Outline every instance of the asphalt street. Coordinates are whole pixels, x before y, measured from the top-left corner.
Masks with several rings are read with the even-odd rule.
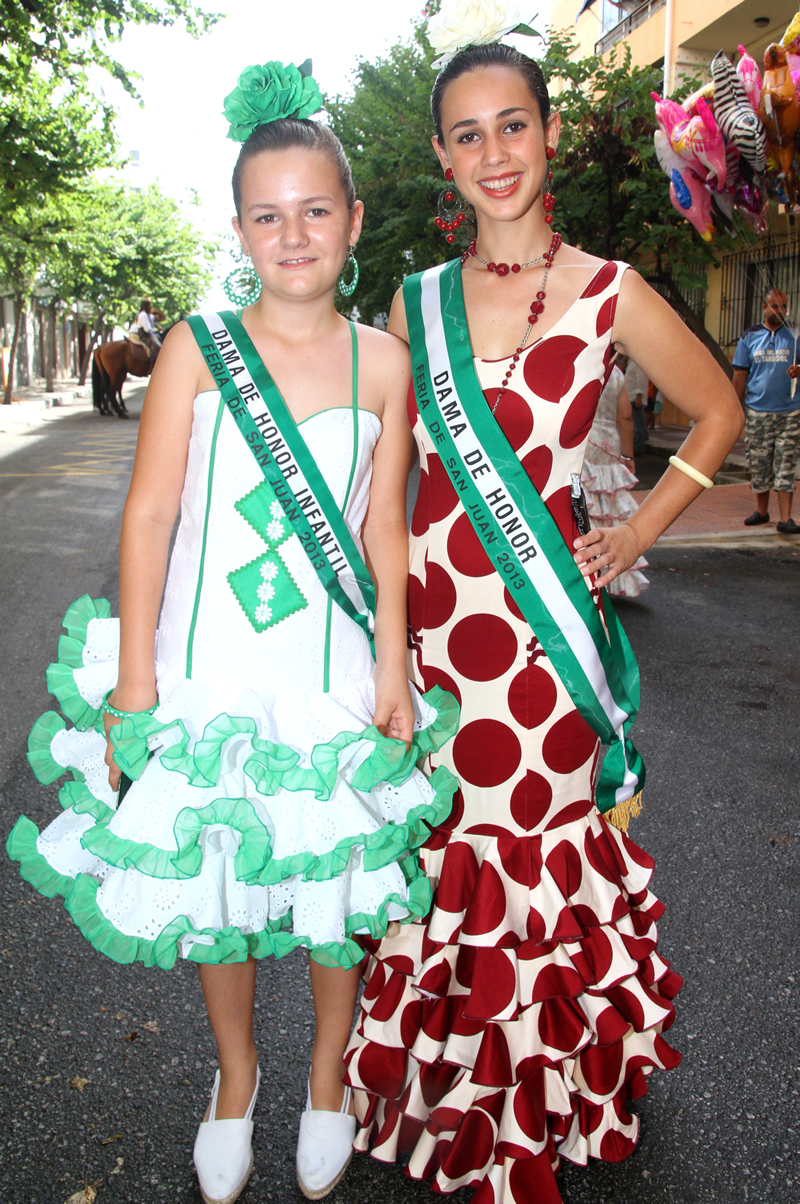
[[[800,814],[798,715],[800,707],[800,546],[764,550],[660,549],[650,552],[652,588],[641,600],[618,607],[641,665],[643,702],[636,740],[649,766],[644,810],[631,835],[657,858],[653,888],[668,906],[660,927],[662,951],[686,978],[670,1040],[685,1056],[677,1071],[653,1076],[649,1095],[638,1104],[643,1135],[637,1153],[620,1166],[566,1167],[563,1184],[566,1204],[796,1204],[800,1197],[800,1086],[797,918]],[[40,898],[2,855],[0,863],[0,1199],[7,1204],[61,1204],[87,1183],[96,1186],[98,1204],[201,1200],[190,1160],[194,1135],[213,1079],[214,1051],[193,966],[181,963],[170,973],[113,963],[91,949],[57,901]],[[21,811],[42,826],[57,813],[56,788],[38,785],[25,762],[27,733],[37,716],[51,706],[43,673],[55,656],[61,616],[82,593],[108,597],[116,610],[116,541],[135,441],[141,387],[128,387],[131,422],[80,411],[0,444],[0,831],[3,841]],[[313,1016],[304,959],[295,955],[260,965],[256,1017],[264,1084],[256,1114],[256,1169],[241,1204],[300,1204],[294,1177],[294,1142],[305,1089]],[[427,1185],[411,1182],[397,1169],[357,1156],[331,1204],[404,1204],[433,1199]]]

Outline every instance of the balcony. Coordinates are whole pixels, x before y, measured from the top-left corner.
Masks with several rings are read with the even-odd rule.
[[[599,56],[603,55],[617,43],[625,38],[635,29],[650,19],[655,12],[666,5],[666,0],[646,0],[642,4],[606,33],[595,45],[595,54]]]

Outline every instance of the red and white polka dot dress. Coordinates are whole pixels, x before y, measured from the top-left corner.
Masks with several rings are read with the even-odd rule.
[[[410,1150],[409,1174],[422,1179],[434,1175],[437,1192],[479,1187],[472,1204],[550,1204],[560,1199],[553,1172],[560,1155],[584,1165],[590,1156],[617,1162],[632,1152],[639,1124],[625,1103],[646,1093],[645,1075],[680,1061],[661,1035],[675,1017],[671,1000],[682,982],[656,951],[656,922],[664,908],[647,889],[653,860],[600,816],[593,803],[599,745],[486,556],[432,444],[411,397],[410,414],[421,457],[421,486],[413,520],[409,609],[415,680],[422,690],[438,684],[456,695],[462,706],[460,732],[431,762],[446,765],[461,781],[451,817],[422,850],[424,865],[437,890],[428,920],[371,943],[361,1020],[349,1054],[349,1080],[368,1095],[358,1095],[363,1125],[356,1143],[387,1162]],[[523,354],[495,415],[570,546],[577,535],[570,502],[570,473],[580,473],[586,440],[609,367],[612,323],[624,264],[606,263],[555,327]],[[493,405],[509,361],[475,361],[487,402]]]

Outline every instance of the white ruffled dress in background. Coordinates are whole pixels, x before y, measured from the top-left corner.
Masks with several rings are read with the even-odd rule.
[[[638,479],[622,462],[620,438],[616,419],[619,396],[625,381],[624,374],[615,366],[600,397],[595,417],[589,434],[581,477],[592,527],[597,528],[612,527],[628,521],[638,508],[630,493],[638,483]],[[631,569],[619,575],[606,587],[612,595],[634,599],[650,587],[650,582],[641,570],[649,565],[644,557],[640,557]]]

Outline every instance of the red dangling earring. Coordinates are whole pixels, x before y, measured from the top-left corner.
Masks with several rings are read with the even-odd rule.
[[[434,224],[441,230],[446,233],[446,242],[452,244],[455,240],[455,232],[466,219],[463,198],[457,195],[453,186],[445,188],[439,195],[437,203],[438,216],[434,220]],[[445,172],[445,179],[450,183],[455,179],[452,169],[448,167]]]
[[[545,222],[550,226],[554,219],[554,210],[556,202],[555,196],[552,190],[553,174],[550,164],[556,153],[553,147],[548,146],[546,149],[546,157],[548,161],[548,167],[544,184],[544,191],[542,199],[543,207],[545,211]]]

